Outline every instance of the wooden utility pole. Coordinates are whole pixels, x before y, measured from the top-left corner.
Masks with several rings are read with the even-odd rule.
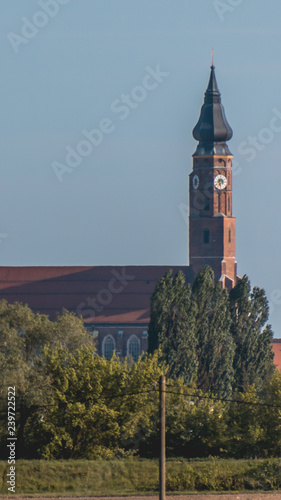
[[[165,500],[166,498],[165,462],[165,376],[161,376],[159,383],[159,394],[160,432],[160,443],[159,476],[159,500]]]

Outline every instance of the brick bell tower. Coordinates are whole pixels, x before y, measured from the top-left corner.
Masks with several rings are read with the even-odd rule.
[[[193,157],[193,169],[190,175],[189,188],[189,258],[194,274],[198,273],[205,265],[209,265],[213,268],[216,280],[220,280],[223,287],[231,288],[235,285],[237,277],[237,265],[235,255],[235,219],[232,215],[232,155],[226,143],[232,136],[232,130],[227,121],[221,101],[221,95],[218,88],[215,73],[215,68],[212,62],[210,77],[199,119],[193,131],[193,136],[199,143]]]

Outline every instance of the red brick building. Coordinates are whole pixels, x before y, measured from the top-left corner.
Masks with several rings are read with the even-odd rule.
[[[274,362],[277,369],[281,370],[281,339],[273,339],[272,345],[272,349],[274,353]]]
[[[189,190],[189,266],[129,266],[123,267],[103,266],[81,267],[0,267],[0,298],[12,303],[17,301],[26,304],[35,312],[46,314],[52,319],[65,308],[82,316],[87,327],[93,334],[96,339],[99,353],[109,359],[114,349],[119,356],[131,355],[135,360],[147,347],[147,335],[150,313],[150,299],[157,281],[172,267],[175,273],[182,269],[188,282],[192,281],[199,270],[207,264],[213,268],[217,280],[221,281],[222,285],[232,289],[237,279],[235,252],[235,219],[232,213],[232,156],[226,143],[232,136],[232,131],[226,119],[217,84],[213,64],[210,77],[199,119],[193,131],[193,136],[199,142],[193,157],[193,169],[190,175]],[[276,340],[273,345],[278,367],[281,367],[281,340]]]

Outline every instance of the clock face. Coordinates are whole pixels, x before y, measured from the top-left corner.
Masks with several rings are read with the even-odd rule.
[[[220,174],[214,178],[214,185],[217,189],[221,190],[225,188],[227,184],[227,180],[225,176]]]
[[[199,186],[199,179],[198,175],[194,175],[192,181],[192,185],[194,189],[197,189]]]

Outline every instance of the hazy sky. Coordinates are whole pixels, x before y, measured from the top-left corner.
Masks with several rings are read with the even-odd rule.
[[[235,134],[228,146],[234,155],[233,211],[237,219],[236,251],[239,275],[248,274],[252,284],[265,287],[271,306],[271,319],[276,335],[281,337],[281,237],[280,224],[281,202],[281,139],[281,4],[280,0],[27,0],[6,1],[1,2],[1,110],[0,261],[0,265],[172,265],[188,263],[187,236],[188,175],[191,170],[191,157],[197,145],[190,132],[197,121],[209,77],[210,51],[214,45],[216,74],[227,118]],[[90,150],[85,141],[92,130]],[[78,149],[81,155],[72,155]]]

